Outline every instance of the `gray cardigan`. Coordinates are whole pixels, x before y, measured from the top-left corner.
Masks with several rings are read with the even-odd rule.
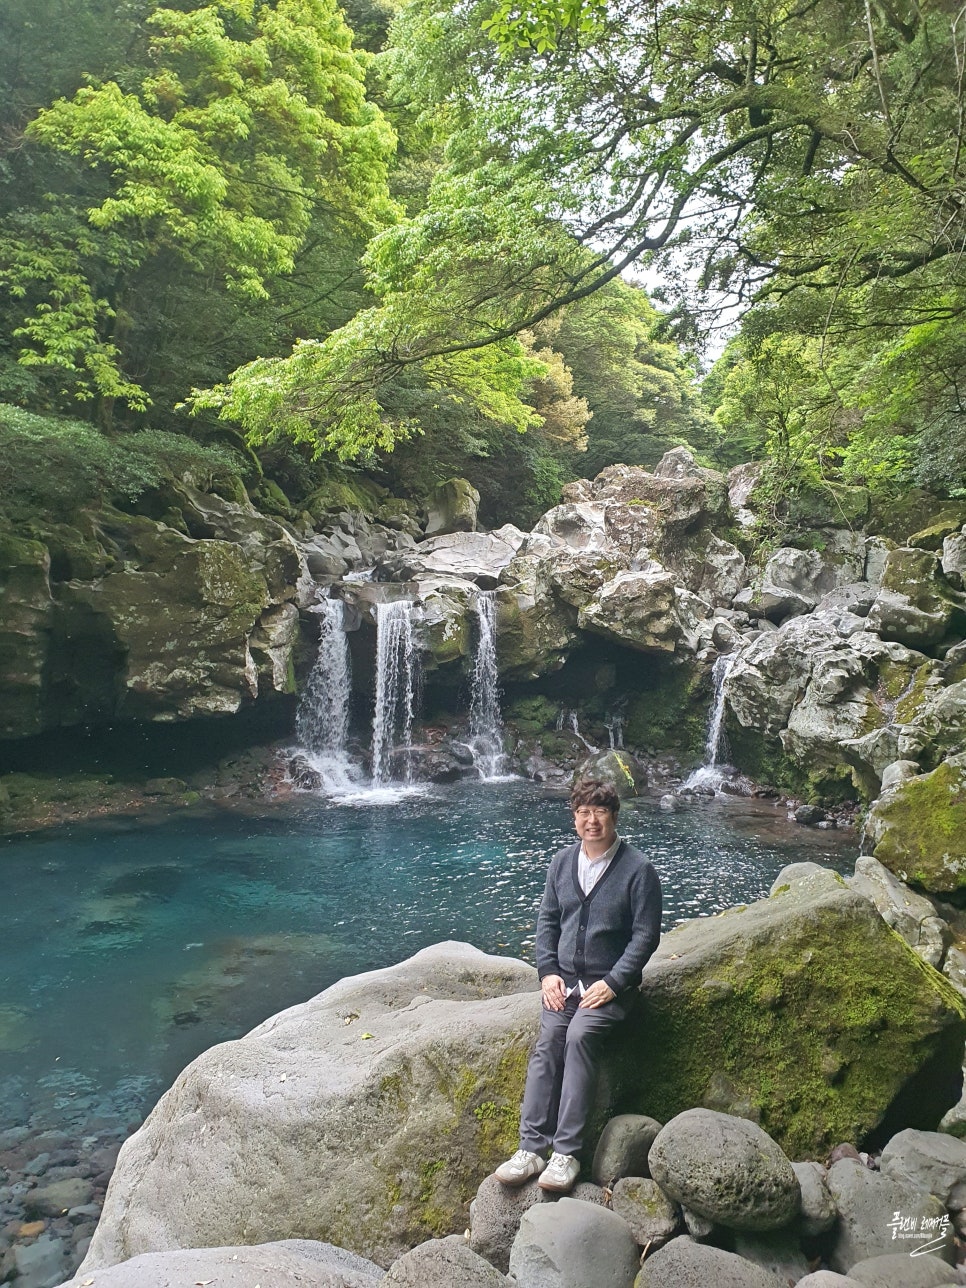
[[[584,895],[578,883],[579,842],[558,852],[552,859],[537,920],[536,943],[536,964],[541,981],[547,975],[561,975],[569,989],[580,979],[588,986],[602,978],[615,993],[640,985],[643,967],[657,947],[661,929],[662,898],[660,881],[654,867],[641,851],[623,841],[608,867],[588,895]]]

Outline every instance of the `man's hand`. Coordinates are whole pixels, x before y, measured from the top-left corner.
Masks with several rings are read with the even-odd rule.
[[[566,1001],[566,991],[563,979],[556,975],[548,975],[541,980],[541,987],[543,1006],[552,1011],[562,1011]]]
[[[595,1009],[611,1001],[616,997],[616,993],[604,981],[600,980],[589,987],[584,994],[579,1004],[581,1009]]]

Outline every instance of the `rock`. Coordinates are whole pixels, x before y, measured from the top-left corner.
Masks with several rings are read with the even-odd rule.
[[[380,575],[385,579],[402,581],[429,576],[456,577],[473,582],[486,589],[494,589],[501,574],[524,542],[525,534],[509,524],[495,532],[459,531],[432,537],[411,548],[389,554],[378,565]]]
[[[734,1235],[734,1252],[745,1260],[759,1267],[774,1276],[779,1283],[796,1284],[809,1270],[808,1262],[799,1245],[798,1230],[794,1226],[790,1229],[759,1233],[737,1230]]]
[[[476,618],[476,605],[479,592],[473,583],[461,578],[437,575],[421,580],[417,585],[416,601],[419,606],[417,637],[423,653],[423,663],[429,669],[443,667],[470,655],[472,651],[472,632],[470,622]]]
[[[751,504],[752,494],[761,479],[763,467],[760,462],[751,462],[732,467],[727,476],[728,484],[729,502],[739,526],[746,529],[753,527],[757,519]]]
[[[188,790],[187,784],[184,780],[172,777],[157,777],[146,780],[143,787],[144,794],[148,796],[169,796],[178,795]]]
[[[848,885],[871,901],[888,925],[895,929],[924,961],[937,968],[941,965],[946,948],[951,939],[951,934],[946,923],[936,915],[935,907],[925,898],[916,894],[895,877],[876,859],[865,855],[856,861],[855,875],[847,880]]]
[[[45,1217],[56,1217],[70,1209],[88,1203],[93,1192],[93,1187],[90,1181],[75,1177],[40,1186],[32,1190],[25,1197],[24,1206],[28,1214]]]
[[[707,1288],[712,1285],[716,1288],[786,1288],[774,1275],[730,1252],[695,1242],[685,1235],[673,1240],[646,1259],[634,1283],[634,1288]]]
[[[18,1288],[47,1288],[61,1282],[68,1269],[67,1245],[60,1239],[50,1234],[44,1234],[31,1244],[14,1244],[11,1250],[11,1258],[15,1279]]]
[[[544,560],[534,554],[520,554],[503,570],[497,592],[497,655],[501,677],[516,680],[532,679],[560,668],[577,637],[575,611],[558,600],[548,580]]]
[[[0,673],[4,675],[3,700],[0,704],[0,738],[25,737],[39,732],[48,724],[44,695],[45,680],[44,673],[52,624],[53,603],[49,579],[50,559],[47,548],[39,542],[26,540],[5,533],[0,535]]]
[[[94,1276],[82,1269],[63,1288],[81,1288],[91,1280],[100,1288],[162,1288],[210,1282],[220,1288],[301,1288],[374,1288],[385,1281],[380,1267],[338,1247],[310,1240],[293,1239],[259,1244],[255,1246],[207,1247],[140,1254],[116,1266],[100,1268]]]
[[[647,781],[646,769],[636,758],[621,750],[612,749],[595,753],[581,762],[574,775],[575,780],[587,778],[598,779],[612,784],[621,800],[639,796]]]
[[[639,1249],[625,1222],[611,1210],[563,1197],[559,1202],[535,1205],[525,1212],[510,1254],[510,1276],[519,1288],[586,1288],[590,1283],[596,1288],[627,1288],[632,1283],[639,1264]]]
[[[687,589],[701,597],[706,603],[722,607],[729,607],[744,585],[746,574],[746,560],[736,547],[708,530],[669,550],[662,549],[662,560]]]
[[[593,1158],[592,1173],[594,1181],[601,1186],[612,1188],[615,1181],[622,1177],[631,1176],[649,1178],[650,1174],[647,1159],[650,1148],[662,1125],[646,1115],[622,1114],[610,1118],[600,1136]]]
[[[966,997],[966,952],[952,945],[948,950],[941,971],[962,996]]]
[[[960,997],[940,975],[929,969],[883,921],[867,899],[848,889],[836,873],[823,871],[751,905],[687,922],[666,934],[644,972],[640,1038],[630,1038],[614,1073],[622,1092],[617,1108],[647,1112],[667,1121],[686,1108],[707,1103],[722,1074],[758,1112],[762,1128],[792,1157],[823,1157],[837,1142],[903,1126],[934,1130],[938,1118],[957,1097],[966,1027]],[[795,1079],[774,1079],[773,1069],[795,1069]]]
[[[858,1281],[848,1276],[844,1276],[829,1270],[819,1270],[812,1273],[799,1280],[796,1288],[861,1288]]]
[[[620,572],[599,591],[578,613],[578,625],[582,629],[644,652],[672,654],[683,631],[676,610],[674,578],[660,565],[651,560],[645,569]]]
[[[472,1184],[516,1148],[516,1117],[540,1006],[533,969],[511,959],[488,956],[467,945],[445,944],[426,949],[394,967],[344,979],[317,997],[269,1019],[245,1038],[211,1048],[186,1069],[121,1152],[84,1270],[92,1271],[146,1251],[260,1240],[279,1235],[321,1237],[387,1265],[424,1237],[462,1228]]]
[[[946,1214],[942,1202],[915,1186],[844,1159],[833,1164],[828,1173],[828,1187],[839,1213],[839,1221],[828,1258],[832,1268],[846,1274],[859,1261],[892,1253],[895,1249],[894,1224],[897,1212],[901,1221],[909,1223],[908,1229],[915,1231],[915,1239],[904,1241],[905,1253],[912,1251],[920,1239],[918,1234],[922,1221],[940,1221]],[[951,1239],[950,1248],[943,1258],[952,1260]],[[903,1232],[899,1227],[896,1237]]]
[[[823,552],[786,547],[778,549],[767,561],[759,584],[738,598],[738,602],[748,605],[756,616],[764,616],[775,622],[811,611],[826,593],[862,579],[865,565],[865,552],[861,538],[847,533],[847,538]]]
[[[548,549],[538,552],[545,555],[553,548],[564,547],[573,552],[601,552],[617,558],[620,553],[608,534],[605,523],[605,507],[600,503],[580,501],[562,504],[546,512],[533,527],[533,534],[547,539]],[[534,543],[530,540],[525,544],[522,553],[529,554]],[[635,553],[642,541],[638,540],[631,553]]]
[[[955,630],[962,634],[966,619],[963,601],[945,580],[936,556],[930,551],[900,547],[889,552],[883,573],[882,586],[870,611],[868,619],[869,628],[883,636],[914,648],[928,648],[937,644]]]
[[[428,537],[446,533],[463,532],[472,532],[476,530],[480,493],[465,478],[453,478],[437,485],[430,494],[427,503],[428,517],[425,531]]]
[[[507,1187],[490,1174],[480,1185],[470,1209],[470,1248],[505,1274],[509,1268],[510,1250],[524,1212],[537,1203],[551,1201],[550,1196],[533,1180],[520,1187]]]
[[[825,811],[819,807],[814,805],[806,804],[797,807],[794,812],[794,819],[797,824],[808,826],[812,826],[825,820],[827,816]]]
[[[692,472],[680,473],[672,466],[672,472],[659,474],[660,464],[652,474],[641,467],[618,464],[607,467],[593,480],[593,496],[599,502],[617,502],[626,510],[652,511],[660,524],[664,534],[679,538],[703,525],[727,520],[730,512],[725,476],[696,466]]]
[[[397,1288],[461,1288],[500,1288],[509,1283],[504,1274],[471,1249],[462,1236],[453,1235],[448,1237],[425,1242],[395,1261],[381,1283],[388,1287],[393,1284]]]
[[[867,816],[863,843],[884,866],[902,881],[941,895],[966,889],[966,753],[949,757],[932,772],[909,778],[874,802]]]
[[[957,589],[963,589],[966,570],[966,534],[960,531],[944,537],[942,544],[941,565],[944,574]]]
[[[682,1214],[687,1234],[696,1242],[704,1242],[711,1239],[715,1231],[714,1223],[702,1216],[686,1208],[682,1208]]]
[[[799,1182],[801,1194],[800,1231],[805,1237],[814,1237],[825,1232],[833,1227],[837,1219],[837,1211],[825,1182],[825,1170],[819,1163],[811,1161],[792,1162],[792,1167]]]
[[[850,1267],[849,1278],[869,1288],[940,1288],[951,1283],[950,1267],[934,1255],[910,1256],[908,1252],[882,1255],[863,1260]]]
[[[945,1133],[917,1131],[907,1128],[894,1136],[883,1149],[880,1161],[880,1169],[884,1174],[908,1185],[928,1192],[936,1197],[947,1207],[966,1207],[966,1143]],[[952,1201],[957,1192],[962,1201]]]
[[[966,745],[966,682],[962,681],[943,686],[939,677],[933,674],[926,679],[917,695],[919,704],[911,711],[905,712],[905,720],[900,729],[899,747],[902,755],[921,762],[924,767],[934,768],[948,753],[960,753]]]
[[[883,794],[894,789],[909,779],[917,776],[922,768],[915,761],[907,760],[895,760],[886,765],[882,773],[881,790]]]
[[[665,1244],[682,1231],[683,1221],[679,1207],[668,1198],[654,1180],[626,1175],[614,1184],[611,1202],[612,1210],[625,1221],[638,1245],[655,1249]]]
[[[544,568],[547,579],[559,599],[577,609],[585,607],[600,591],[604,585],[628,567],[628,561],[618,554],[603,550],[572,550],[568,548],[559,548],[550,552],[545,561]]]
[[[800,1205],[800,1186],[790,1163],[778,1145],[755,1123],[704,1109],[691,1109],[675,1117],[660,1131],[648,1154],[651,1174],[668,1196],[711,1221],[737,1229],[764,1231],[787,1225],[798,1213]]]
[[[799,528],[802,532],[810,532],[813,528],[852,529],[861,528],[869,514],[870,496],[866,488],[824,482],[819,486],[801,485],[789,498],[786,504],[786,520],[790,526]]]

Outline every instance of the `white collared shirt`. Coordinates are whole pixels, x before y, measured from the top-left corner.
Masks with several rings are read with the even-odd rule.
[[[578,881],[582,891],[585,896],[589,895],[609,866],[621,843],[621,839],[618,835],[611,846],[599,858],[591,860],[586,854],[582,843],[578,858]]]

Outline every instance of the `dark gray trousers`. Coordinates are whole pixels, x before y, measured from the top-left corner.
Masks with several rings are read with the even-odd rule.
[[[626,1018],[634,995],[622,994],[599,1008],[579,1010],[579,997],[572,993],[561,1012],[542,1008],[540,1031],[529,1064],[521,1113],[520,1148],[543,1155],[551,1148],[557,1153],[575,1155],[580,1151],[597,1081],[600,1046],[607,1032]]]

